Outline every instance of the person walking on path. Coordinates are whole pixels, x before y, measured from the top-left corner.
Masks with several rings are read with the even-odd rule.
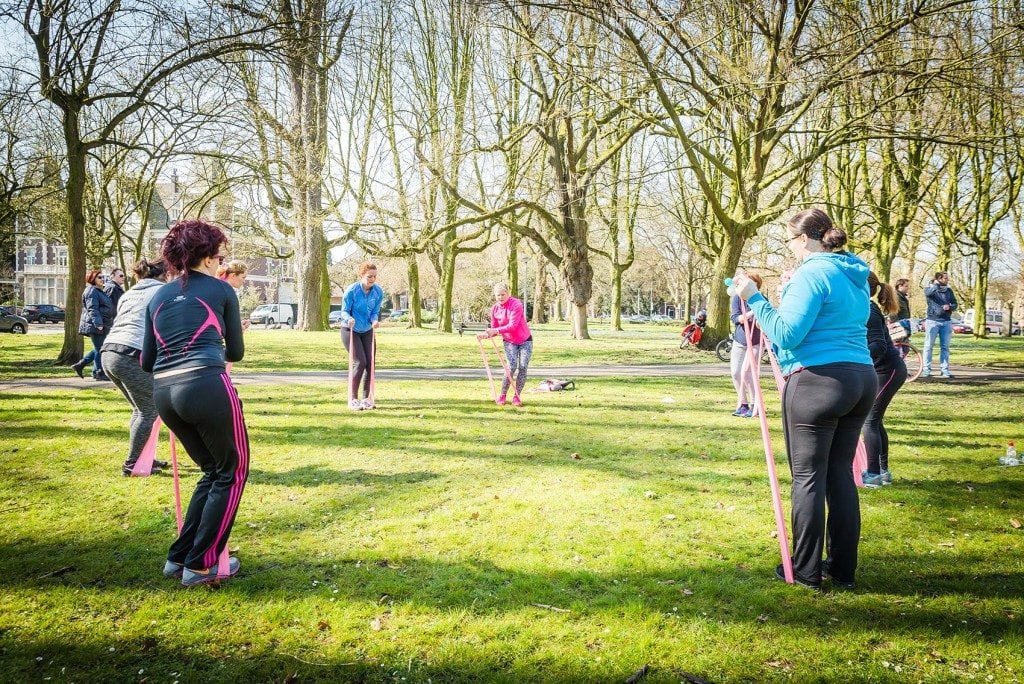
[[[739,295],[734,295],[731,299],[731,309],[730,320],[734,323],[733,343],[730,356],[730,370],[733,384],[737,394],[737,407],[732,416],[749,418],[756,415],[753,389],[749,382],[750,371],[743,373],[748,343],[744,328],[744,322],[753,318],[753,313],[748,310],[744,312]],[[759,328],[753,324],[750,345],[754,347],[756,369],[755,374],[760,375],[761,354],[760,349],[762,336]],[[748,273],[747,277],[754,281],[759,291],[762,286],[762,279],[758,273]]]
[[[939,339],[940,351],[939,359],[941,376],[947,379],[953,378],[949,368],[950,342],[952,331],[951,315],[958,307],[957,299],[949,285],[949,276],[947,272],[936,272],[931,284],[924,289],[927,305],[925,328],[925,341],[923,355],[923,367],[921,377],[930,377],[932,371],[933,349],[936,337]]]
[[[863,428],[863,435],[868,460],[867,471],[861,475],[865,487],[875,488],[892,482],[892,476],[888,466],[889,443],[888,434],[883,422],[887,408],[898,390],[905,384],[907,377],[907,367],[893,343],[886,322],[886,316],[899,313],[899,306],[896,290],[888,284],[880,282],[875,273],[870,272],[868,278],[871,296],[876,299],[870,302],[870,313],[867,325],[867,342],[877,377],[878,389],[872,408]]]
[[[370,396],[370,385],[371,381],[370,368],[375,364],[373,345],[374,330],[379,327],[379,315],[384,296],[382,288],[376,284],[377,268],[372,262],[366,261],[358,266],[357,273],[359,279],[347,288],[343,297],[341,320],[341,334],[343,345],[354,365],[350,370],[350,385],[348,389],[349,407],[353,410],[374,409],[374,404]],[[363,398],[359,399],[359,384],[363,382]]]
[[[167,275],[165,263],[161,260],[150,262],[144,258],[135,265],[133,271],[137,279],[136,285],[128,290],[120,299],[117,315],[101,349],[102,363],[105,372],[132,407],[129,423],[128,455],[122,467],[122,474],[129,477],[149,437],[158,414],[153,399],[153,375],[143,370],[140,360],[145,336],[145,320],[148,304],[161,286],[165,284]],[[166,462],[154,461],[154,472],[166,467]]]
[[[854,587],[861,522],[857,490],[851,469],[862,427],[872,407],[878,384],[867,345],[865,329],[869,314],[868,267],[860,258],[841,250],[847,239],[844,231],[834,226],[826,213],[816,208],[799,212],[788,221],[786,240],[793,255],[803,261],[787,285],[777,310],[757,289],[753,280],[741,274],[734,278],[733,290],[746,301],[762,330],[778,349],[778,359],[786,379],[782,400],[782,419],[792,478],[793,571],[796,583],[817,590],[826,576],[837,586]],[[778,565],[775,575],[783,580],[783,567]],[[829,557],[822,561],[823,549]]]
[[[185,220],[174,225],[161,243],[161,255],[171,275],[181,273],[181,277],[159,288],[147,306],[141,363],[144,371],[154,373],[154,401],[161,418],[203,472],[191,499],[178,537],[170,547],[164,569],[165,577],[180,577],[184,587],[216,581],[219,574],[236,575],[241,563],[231,556],[226,573],[217,563],[230,535],[249,472],[249,442],[241,402],[225,370],[225,361],[241,361],[245,351],[237,298],[231,286],[215,277],[227,239],[219,228],[200,220]]]
[[[107,382],[108,378],[103,371],[100,353],[104,340],[112,325],[115,313],[112,300],[104,291],[104,277],[100,270],[90,270],[86,276],[86,286],[82,295],[82,309],[78,330],[79,334],[89,337],[93,347],[82,359],[72,365],[73,369],[80,378],[84,378],[84,368],[92,363],[93,368],[92,375],[94,380]]]
[[[110,275],[106,280],[106,284],[104,291],[111,299],[114,311],[115,319],[117,315],[119,302],[124,293],[125,272],[120,268],[116,268],[111,271]]]
[[[532,356],[533,338],[526,319],[524,305],[520,300],[511,296],[507,284],[499,283],[493,287],[495,303],[492,307],[490,317],[490,328],[477,336],[482,339],[501,335],[510,372],[503,377],[501,394],[497,400],[497,405],[504,405],[511,382],[515,381],[515,392],[512,402],[514,406],[521,406],[521,394],[527,379],[528,366]]]

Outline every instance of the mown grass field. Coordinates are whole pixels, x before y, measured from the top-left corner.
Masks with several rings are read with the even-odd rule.
[[[75,391],[3,394],[0,407],[0,681],[113,681],[622,682],[647,665],[646,682],[682,681],[688,674],[710,681],[1019,681],[1024,675],[1024,493],[1024,469],[996,465],[1007,440],[1023,441],[1020,383],[914,383],[900,393],[890,415],[894,486],[862,492],[863,532],[858,590],[815,594],[773,579],[778,550],[758,424],[729,416],[734,401],[727,378],[581,380],[578,391],[529,396],[522,410],[494,408],[485,381],[379,383],[379,411],[347,412],[334,385],[242,386],[252,446],[252,469],[231,542],[242,560],[242,575],[217,590],[183,590],[159,573],[174,531],[171,478],[124,479],[118,474],[125,450],[127,407],[111,388],[90,383]],[[789,483],[774,400],[770,408],[783,491]]]
[[[707,363],[718,361],[712,352],[678,348],[680,326],[626,324],[624,331],[612,331],[607,324],[591,323],[592,340],[573,340],[565,323],[534,326],[535,348],[532,365],[552,366],[606,364],[614,365]],[[314,333],[254,328],[247,334],[245,368],[256,372],[336,370],[346,367],[347,361],[338,330]],[[410,329],[399,323],[387,323],[381,328],[378,338],[381,365],[396,368],[415,368],[478,367],[481,362],[476,340],[471,332],[462,336],[423,329]],[[69,377],[72,370],[51,364],[61,348],[62,336],[54,334],[24,336],[0,335],[0,380],[24,377]],[[960,365],[1024,370],[1024,337],[977,340],[969,336],[954,336],[951,353],[953,364]],[[924,336],[918,332],[911,341],[919,348],[923,348]]]

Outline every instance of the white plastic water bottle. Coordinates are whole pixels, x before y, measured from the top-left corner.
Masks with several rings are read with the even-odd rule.
[[[1017,452],[1015,447],[1015,443],[1012,441],[1008,443],[1005,456],[999,459],[1000,464],[1008,466],[1017,466],[1021,464],[1017,457]]]

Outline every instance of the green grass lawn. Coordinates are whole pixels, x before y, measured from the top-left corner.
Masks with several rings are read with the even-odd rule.
[[[536,366],[607,364],[615,365],[708,363],[718,361],[712,352],[678,348],[680,327],[676,326],[626,325],[623,331],[612,331],[607,324],[591,324],[592,340],[581,341],[572,339],[565,324],[534,326],[535,344],[532,364]],[[347,360],[338,331],[308,333],[289,330],[254,329],[246,335],[245,371],[249,372],[338,370],[346,367]],[[477,341],[471,333],[461,336],[389,323],[384,325],[378,336],[380,367],[403,368],[479,367],[481,363]],[[52,366],[62,343],[61,335],[32,335],[24,336],[0,335],[0,380],[27,377],[65,377],[71,374],[70,368]],[[951,352],[953,364],[1024,370],[1024,338],[976,340],[969,336],[955,336]],[[923,334],[916,334],[912,343],[923,349]]]
[[[494,408],[485,382],[381,382],[378,411],[355,414],[344,409],[334,386],[242,386],[252,446],[252,471],[231,541],[242,560],[242,575],[217,590],[184,590],[159,575],[174,528],[171,478],[124,479],[119,474],[126,438],[127,405],[107,387],[38,394],[6,392],[0,402],[0,681],[282,682],[623,681],[648,664],[647,682],[681,681],[688,673],[712,681],[1020,681],[1024,673],[1024,533],[1012,521],[1024,521],[1024,469],[996,465],[1007,439],[1022,440],[1019,384],[915,383],[902,390],[890,414],[894,486],[862,492],[863,532],[857,591],[817,594],[772,579],[779,555],[757,422],[731,417],[732,391],[726,379],[622,379],[583,380],[578,391],[529,396],[522,410]],[[787,508],[789,481],[779,434],[775,439]],[[425,345],[460,341],[419,332]],[[251,337],[275,341],[308,339],[283,333]],[[778,428],[777,401],[769,409]]]

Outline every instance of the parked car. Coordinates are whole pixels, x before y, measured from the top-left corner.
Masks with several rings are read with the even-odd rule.
[[[973,328],[969,325],[962,322],[952,322],[952,329],[953,333],[960,334],[973,334]]]
[[[341,327],[342,311],[340,309],[329,312],[328,321],[329,327]]]
[[[4,308],[0,314],[0,332],[9,332],[15,334],[26,334],[28,327],[28,320],[22,316],[15,314],[12,309]]]
[[[279,303],[272,303],[258,306],[249,316],[250,322],[254,325],[274,326],[282,323],[289,327],[292,326],[294,319],[294,311],[291,304]]]
[[[634,324],[647,323],[651,320],[647,315],[635,314],[628,317],[628,322]]]
[[[403,317],[408,314],[408,310],[404,309],[395,309],[389,314],[388,318],[391,320],[395,320]]]
[[[28,305],[24,307],[22,314],[29,323],[52,323],[63,322],[65,319],[65,310],[57,305]]]
[[[650,317],[651,322],[658,323],[670,323],[674,321],[673,317],[663,314],[655,314]]]

